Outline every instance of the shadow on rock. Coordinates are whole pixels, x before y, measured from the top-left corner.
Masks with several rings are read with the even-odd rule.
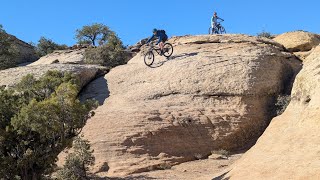
[[[101,78],[96,79],[90,83],[81,91],[80,96],[80,100],[83,101],[90,99],[93,99],[98,101],[99,103],[99,105],[103,105],[104,101],[108,98],[110,93],[108,89],[108,85],[107,80],[103,77],[99,77]]]
[[[157,62],[159,63],[154,63],[150,66],[148,67],[153,68],[157,68],[162,66],[167,62],[170,60],[178,59],[182,59],[188,57],[190,57],[198,55],[198,53],[183,53],[183,54],[172,56],[163,61]]]
[[[212,179],[213,180],[227,180],[230,179],[225,177],[229,172],[229,171],[219,176]]]

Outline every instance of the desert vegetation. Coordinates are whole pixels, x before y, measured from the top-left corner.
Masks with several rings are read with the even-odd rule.
[[[105,25],[96,23],[95,24],[89,25],[84,26],[76,31],[76,38],[79,44],[87,43],[93,46],[87,49],[84,55],[86,65],[87,64],[97,64],[108,67],[108,68],[112,68],[116,66],[126,64],[131,57],[129,53],[126,50],[126,48],[121,40],[115,32],[111,31],[109,27]],[[96,45],[98,42],[99,46],[97,48]]]
[[[15,87],[5,89],[3,86],[0,90],[0,177],[7,179],[21,179],[25,180],[34,179],[42,179],[47,177],[55,170],[57,157],[59,153],[67,147],[70,147],[74,138],[80,133],[88,118],[94,115],[92,111],[96,106],[96,102],[92,101],[88,101],[81,103],[77,98],[79,90],[78,82],[77,78],[68,73],[63,73],[56,71],[50,71],[38,80],[32,75],[25,76],[19,84]]]
[[[38,42],[38,43],[35,48],[36,50],[37,55],[40,57],[44,56],[53,52],[56,50],[64,50],[68,48],[68,46],[66,45],[61,45],[54,42],[53,41],[53,40],[43,37],[41,37]]]

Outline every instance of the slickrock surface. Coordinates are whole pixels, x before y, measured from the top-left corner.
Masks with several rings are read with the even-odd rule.
[[[293,31],[295,32],[291,32],[285,33],[274,38],[274,42],[275,41],[283,45],[287,49],[291,52],[305,51],[309,51],[313,49],[315,47],[320,44],[320,36],[312,33],[301,31]]]
[[[255,146],[245,154],[226,177],[230,177],[237,180],[242,179],[320,179],[320,155],[319,157],[320,148],[319,144],[320,140],[320,90],[320,46],[318,46],[308,58],[304,62],[304,67],[298,75],[294,84],[292,95],[292,100],[286,111],[280,116],[272,120],[271,124]]]
[[[105,77],[104,83],[108,82],[105,91],[110,91],[110,97],[96,111],[96,115],[89,120],[83,131],[86,138],[91,141],[92,146],[95,151],[96,163],[94,170],[98,175],[123,176],[133,173],[148,171],[161,168],[164,164],[173,165],[209,156],[212,150],[226,149],[233,150],[241,148],[249,142],[256,140],[268,124],[274,114],[273,106],[275,97],[286,91],[290,91],[290,83],[295,75],[301,69],[301,62],[295,58],[292,54],[284,52],[283,46],[271,40],[243,35],[215,35],[211,36],[194,36],[174,37],[170,41],[174,46],[174,54],[169,61],[156,55],[156,63],[151,67],[144,66],[142,53],[134,57],[128,64],[114,68]]]
[[[83,64],[84,56],[85,49],[83,47],[82,49],[66,50],[62,50],[56,51],[52,53],[42,57],[37,61],[29,65],[29,66],[33,66],[51,64]]]
[[[273,39],[275,41],[281,44],[289,51],[293,53],[302,60],[304,60],[311,54],[313,49],[320,44],[320,37],[319,35],[303,31],[293,31],[295,32],[290,32],[282,34]]]

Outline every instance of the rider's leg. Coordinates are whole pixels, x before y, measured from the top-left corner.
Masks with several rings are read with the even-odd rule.
[[[214,34],[214,23],[212,23],[211,26],[211,32],[209,33]]]
[[[160,50],[161,50],[161,54],[163,54],[164,44],[162,40],[159,44]]]
[[[215,25],[215,34],[219,34],[220,25],[221,24],[217,23]]]

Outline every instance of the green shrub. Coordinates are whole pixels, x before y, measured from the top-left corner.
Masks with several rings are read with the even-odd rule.
[[[39,57],[41,57],[51,53],[55,51],[56,50],[64,50],[68,48],[68,46],[66,45],[60,45],[54,42],[50,39],[44,38],[46,37],[41,37],[36,47],[36,52]]]
[[[0,88],[0,177],[6,179],[14,179],[18,178],[25,179],[40,179],[49,174],[53,171],[58,154],[67,147],[71,145],[72,139],[80,133],[88,118],[94,115],[91,111],[96,107],[96,103],[91,101],[81,103],[77,98],[79,90],[78,85],[74,82],[78,82],[69,74],[65,74],[56,71],[49,72],[37,81],[32,75],[25,77],[17,87],[12,89],[8,89]]]
[[[69,154],[66,158],[66,160],[65,164],[62,169],[57,172],[57,179],[66,180],[76,180],[89,179],[87,173],[89,169],[88,167],[94,165],[95,159],[93,155],[92,156],[93,150],[90,149],[90,146],[89,141],[81,139],[80,137],[76,137],[73,143],[73,148],[74,152]]]
[[[121,41],[115,34],[111,34],[108,38],[107,43],[96,48],[91,48],[87,49],[84,56],[85,56],[85,63],[90,64],[98,64],[110,68],[110,69],[119,65],[122,65],[127,63],[130,58],[130,57],[129,53],[125,51],[125,47],[123,45]]]
[[[271,39],[273,38],[272,34],[270,32],[262,31],[262,32],[257,34],[258,37],[262,37],[266,38]]]

